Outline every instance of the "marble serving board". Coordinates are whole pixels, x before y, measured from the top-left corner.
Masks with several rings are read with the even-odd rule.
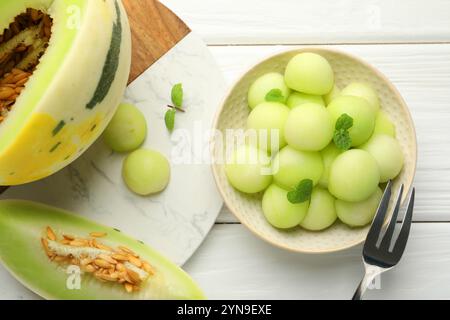
[[[208,160],[209,152],[207,132],[212,126],[212,120],[225,90],[225,82],[222,74],[203,41],[191,32],[128,87],[125,100],[134,104],[143,112],[148,122],[148,137],[143,147],[155,149],[166,155],[171,162],[172,176],[168,188],[159,195],[144,197],[137,196],[128,190],[121,177],[121,167],[125,155],[112,152],[101,139],[73,164],[53,176],[37,182],[8,189],[0,198],[5,199],[24,199],[38,201],[72,211],[104,224],[114,227],[148,244],[179,265],[184,264],[200,245],[213,225],[223,203],[216,187]],[[186,112],[177,114],[175,131],[171,134],[166,129],[164,119],[167,104],[171,103],[171,87],[178,82],[183,84],[185,95],[184,103]],[[7,271],[0,267],[0,295],[1,299],[26,297],[30,294],[16,282],[11,280]]]

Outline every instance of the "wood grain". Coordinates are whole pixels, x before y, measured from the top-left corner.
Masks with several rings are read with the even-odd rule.
[[[251,299],[255,300],[276,299],[350,299],[363,274],[363,268],[361,256],[362,250],[361,246],[342,252],[323,255],[311,255],[297,254],[281,250],[262,241],[253,235],[242,225],[216,225],[201,247],[184,268],[200,285],[209,299]],[[380,290],[371,290],[366,294],[366,299],[449,299],[450,269],[450,223],[413,223],[411,231],[410,239],[403,258],[398,266],[381,277]]]
[[[450,0],[363,0],[316,1],[306,0],[206,0],[161,0],[171,9],[210,45],[251,44],[311,44],[334,43],[393,43],[450,42]]]
[[[122,0],[128,14],[132,35],[132,62],[129,83],[133,81],[188,34],[190,30],[183,21],[178,18],[175,14],[158,1],[154,0]]]

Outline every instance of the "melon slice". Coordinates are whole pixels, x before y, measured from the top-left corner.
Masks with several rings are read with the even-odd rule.
[[[120,0],[2,0],[0,4],[0,185],[17,185],[47,177],[75,160],[98,138],[112,117],[122,98],[128,79],[131,61],[131,35],[126,13]]]
[[[46,299],[98,299],[102,300],[119,299],[204,299],[203,293],[190,277],[178,267],[141,242],[127,236],[118,230],[104,226],[58,209],[30,202],[9,201],[0,201],[0,260],[13,275],[28,288]]]

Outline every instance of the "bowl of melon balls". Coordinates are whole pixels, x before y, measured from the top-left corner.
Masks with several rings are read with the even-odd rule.
[[[264,60],[245,73],[236,83],[226,97],[217,115],[214,125],[216,139],[212,143],[213,172],[220,192],[228,208],[244,226],[269,243],[288,250],[304,253],[324,253],[340,251],[364,242],[387,183],[391,181],[394,194],[404,184],[404,199],[412,186],[417,160],[417,145],[414,125],[406,104],[398,91],[386,77],[369,64],[354,56],[335,50],[311,47],[281,53]]]

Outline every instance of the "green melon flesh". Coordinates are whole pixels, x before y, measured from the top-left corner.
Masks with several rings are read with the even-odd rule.
[[[17,279],[28,288],[46,299],[73,299],[77,300],[94,299],[100,300],[133,299],[203,299],[204,297],[200,289],[188,275],[178,267],[144,244],[112,228],[104,226],[58,209],[31,202],[6,200],[0,202],[0,260]],[[113,248],[124,246],[132,250],[144,260],[149,262],[155,270],[155,274],[149,277],[142,286],[140,292],[127,293],[121,284],[101,282],[90,274],[81,274],[81,285],[79,290],[70,290],[67,284],[69,276],[64,266],[50,260],[41,244],[41,238],[45,237],[45,231],[48,225],[58,234],[68,234],[85,238],[92,232],[103,232],[108,235],[98,241]],[[59,251],[68,250],[63,247],[58,247]]]

